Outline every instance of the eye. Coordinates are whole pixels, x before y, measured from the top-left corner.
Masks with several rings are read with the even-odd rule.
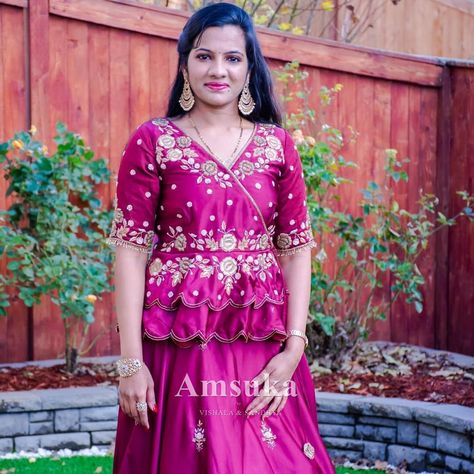
[[[234,56],[232,56],[228,58],[232,60],[231,62],[239,62],[241,61],[240,57]]]
[[[202,59],[204,57],[209,57],[209,55],[207,54],[205,54],[201,53],[203,54],[199,54],[196,56],[198,59]]]

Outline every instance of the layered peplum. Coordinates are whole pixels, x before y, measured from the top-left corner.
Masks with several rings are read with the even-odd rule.
[[[218,311],[212,310],[208,304],[192,307],[186,306],[181,299],[177,302],[176,309],[172,311],[163,309],[156,305],[144,309],[143,316],[143,322],[145,333],[150,339],[159,340],[171,338],[176,344],[186,347],[196,342],[206,345],[213,337],[222,342],[230,343],[239,338],[247,340],[286,339],[286,312],[287,306],[284,302],[277,304],[267,301],[256,309],[252,304],[246,306],[236,307],[229,305]]]
[[[230,305],[236,308],[252,305],[255,309],[267,302],[282,304],[286,292],[280,270],[272,251],[254,252],[239,252],[231,253],[215,252],[181,255],[155,253],[146,268],[147,288],[144,307],[149,308],[156,305],[164,309],[173,310],[180,304],[192,308],[206,304],[212,311],[219,311]]]
[[[143,320],[145,333],[153,339],[173,338],[176,342],[185,343],[195,338],[206,341],[213,337],[229,342],[240,336],[254,340],[286,337],[285,323],[288,292],[278,258],[315,247],[306,202],[306,195],[301,163],[296,148],[287,131],[272,124],[255,124],[253,132],[243,150],[228,168],[211,155],[167,118],[157,118],[142,124],[131,137],[125,149],[118,174],[114,218],[108,242],[147,253]]]

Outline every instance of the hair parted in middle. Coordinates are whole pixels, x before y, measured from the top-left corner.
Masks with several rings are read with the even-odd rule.
[[[212,27],[218,27],[228,25],[235,25],[241,28],[244,34],[246,43],[246,53],[248,61],[248,72],[250,76],[249,86],[251,95],[255,103],[255,107],[252,113],[244,117],[253,122],[272,123],[281,126],[282,120],[281,108],[275,97],[271,73],[262,53],[251,18],[244,9],[229,3],[224,2],[208,5],[198,10],[188,19],[178,40],[177,49],[179,55],[177,73],[173,83],[168,102],[167,117],[174,117],[184,114],[179,102],[184,84],[184,77],[181,68],[186,67],[189,55],[193,47],[199,45],[200,38],[205,29]]]

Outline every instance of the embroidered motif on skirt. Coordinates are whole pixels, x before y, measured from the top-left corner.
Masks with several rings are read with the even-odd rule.
[[[262,420],[261,423],[262,440],[271,448],[273,449],[276,445],[275,440],[276,440],[276,436],[272,431],[270,427],[266,424],[264,420]]]
[[[199,420],[197,426],[194,431],[193,443],[194,441],[196,448],[197,451],[201,451],[203,449],[205,441],[206,441],[205,435],[205,431],[201,420]]]
[[[311,445],[312,444],[308,442],[304,444],[303,450],[305,455],[310,459],[314,459],[315,451],[314,447]]]

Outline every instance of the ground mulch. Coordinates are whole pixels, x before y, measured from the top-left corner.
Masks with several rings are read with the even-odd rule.
[[[333,363],[329,358],[316,360],[310,365],[315,386],[318,391],[387,397],[397,397],[414,400],[463,405],[469,407],[474,407],[474,367],[461,366],[453,362],[448,355],[433,355],[413,346],[403,345],[385,345],[366,343],[345,356],[338,364],[337,368],[333,367]],[[63,365],[44,367],[30,365],[20,368],[0,367],[0,391],[9,391],[88,386],[118,385],[118,377],[114,363],[103,364],[81,363],[74,374],[69,374]]]
[[[342,362],[335,369],[333,362],[328,359],[315,361],[311,366],[315,387],[319,391],[386,397],[393,397],[438,403],[457,404],[474,408],[474,365],[458,364],[449,354],[428,352],[414,346],[404,345],[365,343],[351,353],[344,356]]]
[[[20,368],[10,368],[6,367],[0,368],[0,391],[12,391],[57,388],[80,387],[87,386],[118,385],[118,377],[114,364],[100,364],[82,363],[73,375],[69,373],[65,370],[65,365],[57,365],[50,367],[42,367],[30,365]]]

